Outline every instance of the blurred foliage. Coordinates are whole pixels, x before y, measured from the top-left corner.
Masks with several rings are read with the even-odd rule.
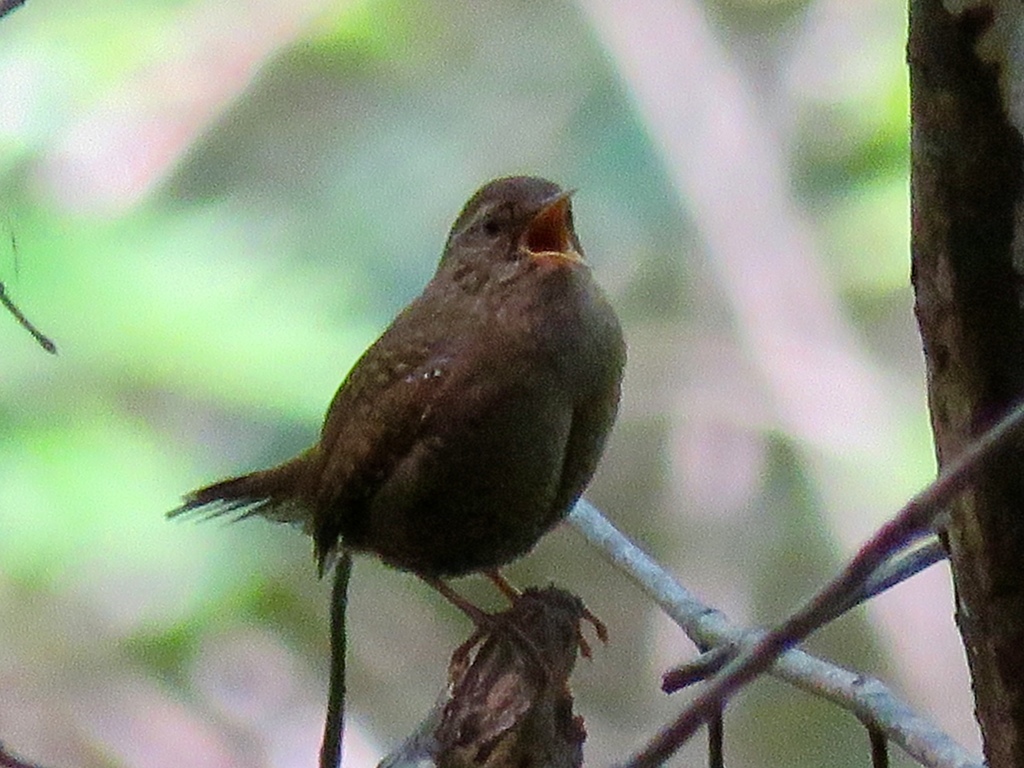
[[[0,23],[0,230],[0,278],[26,313],[57,341],[61,356],[51,359],[12,320],[0,317],[0,706],[0,739],[36,761],[72,766],[311,765],[317,748],[326,677],[326,586],[317,583],[308,544],[300,534],[256,521],[237,526],[169,524],[162,514],[199,483],[281,461],[311,443],[334,390],[358,355],[430,275],[452,218],[473,189],[493,175],[535,172],[576,188],[576,220],[590,261],[624,316],[632,353],[622,418],[590,497],[654,552],[741,620],[768,621],[781,615],[831,572],[850,545],[828,508],[826,486],[848,489],[848,505],[875,522],[933,473],[919,355],[908,287],[907,102],[900,9],[879,1],[849,13],[828,2],[719,2],[705,9],[787,158],[795,200],[810,221],[830,287],[898,417],[883,459],[893,470],[866,483],[856,455],[843,467],[816,456],[779,422],[749,417],[742,401],[734,418],[701,400],[680,398],[718,353],[744,360],[734,314],[718,286],[695,218],[655,145],[628,82],[579,7],[570,2],[378,0],[232,3],[227,0],[30,1]],[[510,572],[521,583],[557,582],[581,594],[611,628],[613,643],[576,674],[592,764],[603,764],[639,743],[678,706],[656,691],[659,671],[693,651],[681,635],[570,534],[557,532]],[[351,619],[353,734],[381,750],[410,730],[442,685],[445,659],[470,628],[416,581],[365,559],[357,565]],[[868,757],[852,720],[774,685],[738,703],[737,728],[727,729],[733,765],[861,765]],[[822,638],[815,649],[877,672],[892,671],[887,637],[862,614]],[[859,47],[845,58],[811,33],[843,13]],[[485,585],[460,584],[475,600],[495,601]],[[714,469],[699,493],[693,489],[702,465]],[[949,710],[943,722],[969,719],[969,710]]]

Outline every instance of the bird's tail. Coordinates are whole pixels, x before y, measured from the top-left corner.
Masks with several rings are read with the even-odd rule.
[[[210,518],[237,511],[237,520],[258,514],[274,521],[309,526],[312,512],[303,504],[301,491],[302,482],[309,465],[309,451],[293,459],[273,468],[223,480],[191,492],[184,497],[182,505],[167,514],[171,518],[188,515]]]

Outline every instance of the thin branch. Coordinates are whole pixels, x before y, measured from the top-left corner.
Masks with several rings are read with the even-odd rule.
[[[708,768],[724,768],[724,730],[723,713],[719,712],[718,714],[710,719],[708,723]]]
[[[937,768],[984,768],[981,759],[972,755],[927,719],[915,713],[878,681],[823,661],[797,649],[792,649],[776,658],[768,673],[814,695],[829,701],[852,713],[862,722],[874,724],[895,744],[921,765]],[[732,643],[743,649],[751,647],[764,634],[743,629],[730,623],[723,613],[704,604],[675,580],[667,571],[620,532],[591,504],[581,499],[568,518],[578,531],[613,563],[639,584],[700,648]]]
[[[906,580],[936,563],[948,559],[948,554],[937,536],[933,536],[914,548],[896,553],[883,564],[873,571],[861,586],[851,591],[845,605],[837,605],[835,614],[832,618],[836,618],[849,610]]]
[[[852,591],[847,600],[834,604],[832,612],[821,615],[821,627],[862,603],[901,583],[934,564],[947,559],[947,552],[937,537],[933,537],[920,545],[907,551],[897,553],[871,574],[861,587]],[[728,662],[736,657],[739,648],[731,646],[715,646],[676,668],[664,673],[661,688],[668,694],[709,678],[718,673]]]
[[[707,679],[711,677],[723,668],[736,654],[738,649],[732,644],[717,646],[702,653],[695,658],[665,673],[662,680],[662,690],[666,693],[672,693]]]
[[[52,354],[57,354],[57,348],[54,342],[37,328],[23,313],[20,309],[7,294],[5,285],[0,281],[0,302],[21,325],[26,330],[33,336],[43,349]]]
[[[330,627],[330,660],[328,704],[319,762],[320,768],[340,768],[342,760],[346,682],[346,665],[347,643],[346,618],[348,603],[348,589],[352,568],[352,553],[347,549],[343,549],[335,566],[335,579],[331,594]]]
[[[869,737],[870,743],[872,763],[872,768],[889,768],[888,741],[884,733],[878,729],[870,726],[867,729]]]

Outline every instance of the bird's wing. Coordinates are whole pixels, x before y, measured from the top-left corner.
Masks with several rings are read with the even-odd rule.
[[[318,557],[323,560],[335,546],[342,527],[341,515],[358,515],[401,459],[413,449],[436,399],[458,358],[459,332],[441,337],[417,326],[415,320],[423,314],[410,311],[410,306],[362,356],[336,394],[330,406],[317,449],[316,471],[306,479],[306,493],[317,514],[311,526]]]
[[[567,510],[579,497],[585,489],[596,469],[618,410],[620,395],[620,384],[598,393],[574,408],[572,422],[565,450],[559,489],[554,505],[556,509]]]

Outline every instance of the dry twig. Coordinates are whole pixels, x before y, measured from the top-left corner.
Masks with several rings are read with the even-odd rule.
[[[476,630],[468,643],[458,649],[451,660],[449,694],[442,696],[414,734],[401,747],[382,761],[379,768],[511,768],[526,765],[542,768],[580,768],[585,734],[581,718],[573,714],[573,699],[567,683],[580,649],[580,625],[588,613],[579,598],[555,587],[525,590],[507,611],[491,616],[486,631]]]

